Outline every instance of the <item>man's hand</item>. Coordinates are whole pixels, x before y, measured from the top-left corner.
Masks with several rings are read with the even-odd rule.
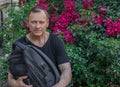
[[[16,81],[16,82],[18,85],[18,87],[34,87],[31,85],[26,85],[24,82],[25,79],[27,79],[27,76],[21,76],[23,77],[19,77]]]
[[[19,77],[16,81],[13,76],[9,71],[8,76],[8,83],[10,87],[34,87],[31,85],[26,85],[24,82],[25,79],[27,79],[27,76],[25,76]]]
[[[66,87],[63,85],[58,83],[53,86],[51,87]]]

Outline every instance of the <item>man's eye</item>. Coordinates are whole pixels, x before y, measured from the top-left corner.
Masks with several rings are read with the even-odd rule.
[[[31,23],[35,24],[37,22],[33,21]]]
[[[42,24],[45,22],[41,21],[38,23]]]

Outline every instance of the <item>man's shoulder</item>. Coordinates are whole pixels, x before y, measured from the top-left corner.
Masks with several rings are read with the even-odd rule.
[[[53,40],[60,39],[58,35],[53,33],[50,33],[50,38]]]
[[[56,37],[56,34],[52,33],[50,33],[50,36],[55,37]]]
[[[50,37],[50,41],[53,47],[54,46],[56,47],[63,44],[62,39],[57,35],[53,33],[51,33]]]
[[[23,37],[19,37],[18,40],[17,38],[15,42],[18,41],[22,43],[25,43],[26,41],[26,36],[21,36]]]

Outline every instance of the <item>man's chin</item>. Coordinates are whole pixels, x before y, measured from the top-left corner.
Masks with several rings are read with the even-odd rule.
[[[41,33],[34,33],[35,36],[41,36],[43,34]]]

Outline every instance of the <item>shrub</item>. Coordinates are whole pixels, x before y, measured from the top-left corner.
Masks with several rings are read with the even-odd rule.
[[[106,38],[102,40],[99,40],[99,38],[96,32],[89,32],[89,30],[87,31],[83,31],[86,33],[80,33],[79,40],[78,42],[73,45],[69,45],[69,44],[66,45],[68,54],[70,56],[71,60],[73,75],[73,82],[72,80],[73,86],[77,85],[77,87],[81,86],[94,87],[105,87],[110,86],[110,83],[112,83],[111,85],[115,84],[119,85],[120,84],[119,80],[120,72],[119,68],[120,66],[120,61],[119,57],[120,55],[119,51],[120,47],[120,43],[119,41],[114,39],[115,38]]]
[[[120,3],[118,0],[114,0],[114,1],[110,0],[107,3],[107,0],[96,0],[98,1],[90,0],[82,0],[84,1],[76,0],[62,0],[64,1],[58,0],[34,0],[27,3],[22,3],[19,10],[13,9],[15,8],[10,8],[8,12],[9,14],[9,18],[4,27],[4,29],[0,30],[0,37],[3,38],[3,51],[8,54],[11,52],[11,46],[14,41],[17,38],[21,36],[26,34],[26,30],[22,28],[26,28],[25,23],[26,18],[28,13],[27,13],[29,9],[33,7],[35,5],[39,5],[48,10],[50,18],[50,22],[49,31],[54,33],[58,35],[64,41],[67,52],[71,62],[73,77],[71,84],[72,87],[84,87],[82,86],[89,87],[111,87],[116,85],[120,86],[120,51],[120,40],[119,42],[120,36],[120,9],[119,5]]]
[[[8,63],[7,59],[6,59],[2,57],[0,57],[0,87],[1,85],[4,81],[6,78],[7,80],[7,76],[8,72],[7,74],[8,70]]]

